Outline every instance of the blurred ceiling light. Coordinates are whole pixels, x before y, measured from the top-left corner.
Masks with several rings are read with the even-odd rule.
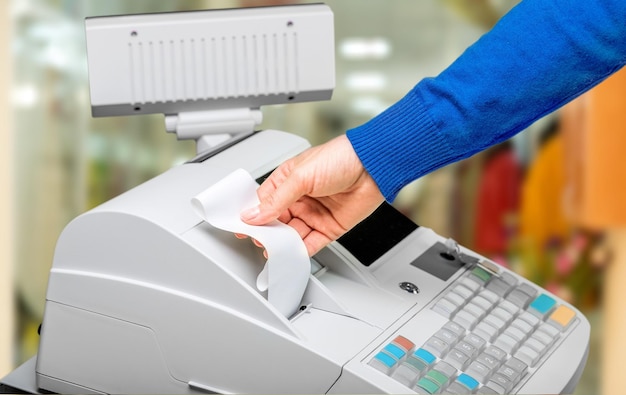
[[[34,85],[29,84],[25,84],[20,86],[15,87],[12,94],[12,101],[15,107],[22,108],[30,108],[34,106],[39,100],[39,93],[37,89]]]
[[[349,38],[342,41],[340,45],[340,54],[347,59],[354,59],[358,60],[365,59],[383,59],[388,57],[391,53],[391,46],[388,40],[379,37],[377,38]]]
[[[352,90],[359,91],[375,91],[384,89],[387,85],[387,80],[385,75],[379,72],[355,72],[347,75],[345,81],[347,87]]]
[[[360,115],[369,116],[373,117],[379,114],[389,106],[378,97],[374,96],[369,96],[367,97],[360,97],[353,100],[350,105],[353,112]]]
[[[80,78],[86,77],[86,63],[84,60],[84,39],[79,27],[67,20],[57,20],[53,21],[40,22],[28,27],[25,34],[17,38],[17,48],[19,56],[23,56],[43,67],[54,69],[74,75]]]
[[[25,16],[31,16],[36,14],[41,11],[42,7],[41,4],[37,4],[33,1],[27,0],[23,0],[19,1],[10,1],[10,13],[12,18],[19,18]]]
[[[171,167],[175,167],[183,164],[190,160],[188,159],[190,158],[180,155],[182,156],[176,156],[171,162],[170,168]]]

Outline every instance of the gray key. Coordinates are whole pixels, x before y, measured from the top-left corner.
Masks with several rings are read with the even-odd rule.
[[[547,323],[543,323],[539,328],[539,331],[545,332],[553,338],[557,338],[560,334],[560,330],[555,328]]]
[[[542,331],[536,331],[531,335],[531,339],[535,339],[539,341],[547,347],[551,346],[554,342],[556,338],[554,338],[548,334]]]
[[[460,280],[460,284],[461,284],[470,289],[473,293],[477,291],[480,287],[480,285],[476,282],[466,277],[464,277]]]
[[[491,345],[485,349],[485,353],[494,357],[501,362],[505,359],[506,359],[507,353],[503,350],[493,345]]]
[[[465,334],[465,328],[458,324],[450,321],[445,324],[442,328],[442,329],[446,329],[458,335],[459,336],[461,336]]]
[[[544,353],[546,349],[546,345],[540,341],[535,338],[530,338],[523,344],[525,345],[541,354],[543,354]]]
[[[490,388],[486,386],[484,386],[478,389],[477,394],[489,394],[489,395],[493,394],[497,394],[499,393]]]
[[[455,348],[461,351],[467,355],[471,358],[475,357],[478,351],[476,347],[469,343],[464,341],[462,341],[457,344]]]
[[[462,352],[456,349],[452,349],[448,354],[445,359],[446,363],[447,362],[459,370],[464,370],[467,365],[469,361],[469,357]]]
[[[511,323],[511,327],[513,327],[517,328],[521,331],[527,336],[532,332],[534,328],[532,326],[522,319],[518,317]]]
[[[480,318],[465,310],[461,310],[453,317],[453,321],[460,325],[470,329],[471,331],[473,328],[479,319]]]
[[[491,381],[487,384],[494,392],[495,390],[495,393],[503,395],[507,393],[507,391],[501,386],[498,383]]]
[[[514,289],[509,295],[507,295],[506,299],[515,305],[522,309],[525,309],[533,298],[529,295],[518,289]]]
[[[497,303],[499,299],[499,296],[491,291],[487,290],[488,289],[484,289],[479,292],[479,295],[487,300],[493,304]]]
[[[456,382],[453,382],[445,391],[445,393],[452,394],[471,394],[471,391],[466,387]]]
[[[535,316],[527,311],[525,311],[520,314],[518,318],[521,318],[534,328],[540,323],[539,319]]]
[[[397,381],[406,386],[410,388],[410,387],[414,385],[420,373],[420,372],[411,365],[405,362],[400,365],[394,372],[391,376],[393,378]]]
[[[499,330],[495,328],[495,327],[488,323],[483,321],[483,322],[479,323],[474,330],[476,334],[477,334],[489,341],[494,341],[495,337],[499,335]]]
[[[474,361],[469,366],[466,371],[466,373],[481,383],[485,383],[491,372],[490,369],[481,363]]]
[[[500,367],[497,372],[499,374],[506,377],[513,382],[517,382],[521,376],[521,373],[510,367],[505,365],[505,366]]]
[[[455,376],[457,372],[457,369],[448,363],[443,361],[438,362],[433,368],[433,370],[435,370],[441,373],[450,378]]]
[[[473,333],[469,333],[463,340],[466,342],[474,346],[480,352],[486,343],[485,339]]]
[[[500,361],[494,357],[488,354],[482,353],[476,359],[476,361],[481,363],[490,369],[491,372],[495,371],[500,365],[502,361]]]
[[[523,362],[515,357],[511,357],[505,364],[505,366],[508,366],[512,368],[518,372],[522,375],[527,371],[528,365]]]
[[[424,349],[430,352],[435,356],[441,358],[449,349],[449,344],[444,341],[440,339],[435,337],[431,337],[423,346]]]
[[[514,315],[516,315],[520,310],[520,308],[514,304],[509,301],[505,300],[502,300],[498,306],[504,309]]]
[[[460,284],[459,284],[451,291],[459,295],[466,300],[472,297],[474,293],[471,289]]]
[[[522,345],[516,352],[515,357],[521,360],[526,363],[531,367],[535,366],[538,362],[541,357],[541,353],[537,351],[526,345]]]
[[[517,289],[527,294],[532,298],[533,298],[536,296],[537,292],[537,290],[528,284],[527,283],[523,283],[519,285]]]
[[[434,336],[444,341],[450,345],[455,344],[458,340],[458,335],[452,332],[442,328],[434,334]]]
[[[493,292],[499,296],[504,297],[513,287],[513,286],[500,278],[493,278],[486,286],[485,288]]]
[[[509,393],[511,389],[512,389],[514,384],[511,380],[504,376],[499,374],[494,374],[496,375],[493,375],[489,383],[490,385],[495,382],[503,388],[505,393]]]
[[[487,311],[477,304],[470,302],[470,303],[464,306],[463,310],[464,310],[474,316],[479,320],[481,319],[485,316],[486,312]]]
[[[512,355],[516,350],[518,346],[518,340],[506,334],[502,334],[495,340],[494,345]]]
[[[486,312],[491,310],[493,308],[493,304],[489,301],[481,296],[475,296],[470,303],[476,305]]]
[[[512,286],[516,286],[518,282],[516,278],[513,274],[507,272],[503,272],[500,276],[501,279],[506,282]]]
[[[459,308],[459,307],[455,305],[451,302],[445,298],[441,298],[432,308],[433,310],[440,314],[449,319]]]
[[[504,333],[521,342],[521,341],[525,340],[526,336],[524,332],[517,328],[512,326],[509,326],[504,332]]]
[[[509,324],[511,322],[513,318],[513,314],[512,314],[503,308],[499,306],[492,310],[491,314],[496,316],[500,318],[505,324],[504,323],[505,326]]]
[[[463,306],[466,302],[466,298],[454,292],[448,292],[448,294],[446,294],[445,298],[457,306]]]

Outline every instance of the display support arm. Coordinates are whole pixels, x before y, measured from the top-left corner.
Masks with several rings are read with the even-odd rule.
[[[202,153],[211,148],[228,140],[237,134],[245,132],[252,132],[263,121],[262,112],[258,109],[238,108],[236,109],[230,109],[207,111],[188,112],[170,115],[165,115],[165,126],[167,132],[176,134],[179,140],[186,140],[191,139],[195,140],[197,144],[196,148],[198,154]]]

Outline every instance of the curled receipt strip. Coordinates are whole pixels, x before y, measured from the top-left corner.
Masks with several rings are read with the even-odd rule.
[[[196,213],[205,221],[214,227],[230,232],[248,235],[262,243],[267,252],[268,259],[263,269],[257,278],[257,288],[261,291],[268,291],[268,302],[288,318],[297,310],[307,285],[310,273],[310,262],[306,248],[298,233],[292,228],[278,221],[262,226],[255,226],[244,223],[240,218],[241,210],[260,204],[256,192],[258,185],[246,170],[238,169],[193,198],[191,203]]]

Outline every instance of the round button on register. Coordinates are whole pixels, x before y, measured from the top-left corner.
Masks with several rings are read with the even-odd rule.
[[[401,282],[400,284],[399,282],[399,287],[403,290],[410,293],[414,294],[418,294],[419,292],[419,288],[414,284],[410,282]]]

